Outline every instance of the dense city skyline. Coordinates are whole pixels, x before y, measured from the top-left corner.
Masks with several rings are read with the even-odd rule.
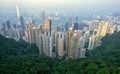
[[[119,11],[120,4],[120,0],[0,0],[0,74],[120,74],[120,38],[120,9]]]

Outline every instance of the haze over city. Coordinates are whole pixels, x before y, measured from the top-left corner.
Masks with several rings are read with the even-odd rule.
[[[0,0],[0,74],[120,74],[120,0]]]
[[[93,12],[91,13],[96,12],[101,12],[103,13],[108,12],[106,13],[114,12],[118,12],[116,13],[120,12],[120,10],[117,9],[119,9],[120,1],[120,0],[18,0],[20,1],[16,0],[0,0],[0,11],[1,11],[0,13],[7,11],[15,10],[16,5],[19,4],[21,10],[24,12],[32,9],[39,10],[43,9],[44,10],[69,10],[73,11],[71,10],[77,10],[73,12]]]

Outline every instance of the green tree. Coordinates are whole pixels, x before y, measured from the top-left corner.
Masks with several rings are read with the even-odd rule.
[[[96,74],[109,74],[111,73],[107,70],[109,69],[103,68],[102,68],[98,70]]]

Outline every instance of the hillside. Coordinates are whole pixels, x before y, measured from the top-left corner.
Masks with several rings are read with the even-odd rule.
[[[101,46],[98,47],[91,51],[88,51],[87,56],[87,57],[92,58],[98,58],[104,60],[109,63],[112,64],[114,64],[120,67],[120,32],[115,32],[114,34],[108,35],[106,35],[103,39],[102,37],[102,42]]]
[[[7,38],[6,38],[0,35],[0,58],[4,57],[15,56],[21,55],[32,54],[39,54],[39,50],[35,44],[30,44],[22,40],[18,41],[20,42],[13,40],[15,39]]]
[[[9,39],[4,37],[0,35],[0,74],[116,74],[120,73],[119,58],[119,40],[120,32],[112,35],[108,35],[102,39],[103,43],[100,47],[94,48],[96,49],[92,51],[88,51],[87,56],[89,58],[79,59],[67,59],[69,60],[62,59],[52,58],[42,55],[38,55],[38,51],[39,51],[36,45],[27,43],[22,40],[21,40],[18,42],[12,39]],[[111,39],[115,44],[111,43]],[[111,53],[115,52],[114,53],[114,54]],[[109,50],[108,48],[109,46]],[[114,48],[114,52],[113,50]],[[104,53],[103,51],[104,49]],[[112,56],[112,60],[111,58]]]

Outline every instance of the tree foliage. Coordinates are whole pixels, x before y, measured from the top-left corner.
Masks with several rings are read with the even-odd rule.
[[[31,44],[27,43],[26,42],[22,40],[18,42],[12,39],[9,39],[2,36],[0,36],[0,74],[119,74],[120,72],[120,56],[119,58],[120,52],[120,32],[116,33],[113,33],[115,34],[105,36],[102,40],[102,42],[101,46],[98,47],[91,51],[87,51],[87,57],[82,59],[67,59],[69,60],[62,59],[52,58],[42,55],[37,55],[39,54],[39,50],[36,46],[35,44]]]

